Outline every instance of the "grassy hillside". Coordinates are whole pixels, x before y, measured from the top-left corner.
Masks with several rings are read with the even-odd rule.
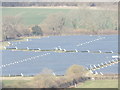
[[[117,15],[117,10],[113,10],[104,8],[92,7],[94,8],[88,7],[84,7],[86,8],[80,7],[40,7],[36,8],[36,7],[14,7],[6,7],[8,8],[3,7],[2,9],[3,23],[3,31],[4,35],[3,36],[3,40],[15,39],[20,37],[23,36],[31,36],[33,35],[32,31],[33,33],[32,27],[37,26],[35,25],[39,26],[40,29],[43,34],[41,34],[47,36],[54,35],[72,35],[91,34],[117,34],[117,20],[118,22]],[[8,27],[10,28],[7,28]],[[12,32],[9,32],[10,31]]]
[[[117,18],[117,9],[116,11],[114,10],[107,10],[106,8],[106,10],[98,8],[87,8],[85,9],[81,8],[83,9],[69,8],[57,8],[59,7],[55,8],[56,7],[52,8],[48,8],[50,7],[44,8],[28,8],[30,7],[26,8],[23,7],[19,8],[2,8],[2,15],[5,16],[18,16],[22,18],[24,24],[26,25],[30,25],[41,24],[48,16],[48,19],[50,15],[57,14],[59,16],[60,13],[64,13],[64,15],[66,18],[65,25],[70,28],[74,26],[71,24],[76,24],[76,27],[79,28],[89,29],[93,28],[97,29],[101,29],[101,27],[106,28],[111,29],[115,28],[115,25],[114,25],[117,21],[116,22]],[[100,26],[101,24],[103,26]],[[85,26],[87,25],[88,27]],[[98,25],[99,23],[100,25]]]
[[[70,11],[72,9],[68,9],[56,8],[58,9],[52,8],[2,8],[2,12],[3,16],[9,16],[7,15],[12,16],[12,15],[22,17],[23,22],[27,25],[39,24],[42,23],[43,20],[49,15],[55,13],[62,12],[66,13]]]

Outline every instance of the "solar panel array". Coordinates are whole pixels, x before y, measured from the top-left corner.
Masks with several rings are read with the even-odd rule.
[[[93,67],[95,65],[100,64],[106,62],[108,62],[113,59],[112,58],[113,55],[117,55],[113,52],[117,52],[118,49],[117,44],[118,43],[117,36],[115,35],[104,35],[99,36],[95,35],[91,36],[87,35],[79,35],[75,36],[53,36],[40,38],[34,39],[27,39],[26,41],[16,42],[9,42],[10,44],[11,45],[5,48],[27,49],[33,49],[48,50],[52,50],[56,48],[64,50],[68,50],[86,51],[84,50],[91,51],[107,52],[110,51],[114,53],[95,54],[97,53],[81,53],[77,52],[63,53],[58,53],[49,51],[43,52],[19,51],[7,50],[3,50],[3,61],[2,66],[0,66],[3,70],[2,73],[4,75],[18,75],[22,73],[22,74],[27,75],[34,75],[40,73],[42,69],[47,68],[51,69],[57,74],[64,74],[67,68],[74,64],[78,64],[88,68],[91,66]],[[95,70],[95,72],[110,73],[118,73],[118,65],[116,64],[113,65],[109,67],[105,67],[97,70]]]

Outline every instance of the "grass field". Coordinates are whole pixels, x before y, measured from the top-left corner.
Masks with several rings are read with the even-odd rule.
[[[27,25],[39,24],[42,23],[43,20],[49,15],[55,13],[62,12],[66,13],[70,11],[72,9],[68,9],[56,8],[58,9],[52,8],[2,8],[2,16],[9,16],[7,15],[11,16],[15,15],[13,16],[18,16],[22,18],[23,22]]]
[[[8,89],[8,87],[12,88],[17,87],[22,87],[20,88],[24,87],[24,83],[26,83],[30,81],[28,80],[6,80],[2,81],[2,82],[5,88],[6,86]],[[21,86],[21,84],[22,84],[22,85]]]
[[[78,88],[118,88],[118,80],[97,80],[93,81],[87,81],[83,83],[78,84],[77,87]],[[31,77],[32,78],[27,77],[29,78],[24,79],[26,78],[21,78],[21,81],[20,78],[14,79],[13,80],[9,79],[3,80],[3,85],[6,86],[12,86],[13,87],[19,84],[19,83],[23,83],[21,84],[24,85],[24,83],[31,82],[29,81],[33,78]],[[22,87],[21,85],[20,87]]]
[[[67,17],[71,14],[75,15],[74,17],[77,17],[77,14],[75,14],[74,11],[77,9],[75,8],[48,8],[50,7],[46,8],[29,8],[31,7],[27,8],[21,7],[22,8],[16,7],[18,8],[4,8],[3,6],[2,11],[2,16],[9,16],[7,15],[11,16],[15,15],[13,16],[18,16],[22,18],[24,24],[26,25],[30,25],[41,24],[46,17],[50,15],[55,13],[59,13],[61,12],[66,14],[66,18]],[[92,14],[96,16],[95,17],[89,16],[92,18],[99,17],[98,15],[101,13],[110,13],[105,10],[95,9],[86,9],[88,13],[89,11],[91,12],[92,10]],[[83,13],[87,12],[83,9],[78,9],[80,10],[76,12],[80,12],[80,15],[78,17],[82,17],[85,16],[81,14],[85,14]],[[110,11],[111,15],[116,16],[114,15],[116,11],[112,11],[112,10]],[[73,13],[68,13],[71,11],[73,11],[74,12]],[[98,18],[96,19],[101,20],[101,17],[100,19]],[[67,21],[68,24],[70,21]],[[84,29],[84,26],[80,26],[83,27]]]
[[[93,81],[86,81],[86,82],[81,84],[76,87],[79,88],[118,88],[118,80],[97,80]]]
[[[0,77],[1,80],[2,78],[2,82],[5,87],[25,87],[23,85],[33,79],[33,77],[21,77],[17,76],[19,77]]]
[[[25,83],[26,82],[30,80],[20,80],[22,81],[18,80],[4,80],[3,82],[6,86],[9,85],[19,82]]]

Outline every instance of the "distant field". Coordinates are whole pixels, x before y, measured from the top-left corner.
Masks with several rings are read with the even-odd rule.
[[[118,80],[96,80],[94,81],[87,81],[84,83],[80,84],[77,88],[118,88]]]
[[[19,7],[15,8],[2,8],[2,15],[5,16],[14,16],[12,15],[16,16],[20,16],[22,19],[25,25],[31,25],[38,24],[42,23],[42,22],[45,18],[51,14],[56,13],[62,12],[68,14],[69,16],[69,13],[67,12],[74,11],[76,10],[76,8],[64,8],[66,7],[62,8],[58,8],[60,7],[54,8],[56,7],[52,8],[47,7],[45,8],[34,8],[30,7],[32,8],[28,7],[26,8],[22,7]],[[93,14],[99,15],[98,14],[101,12],[106,13],[106,10],[105,10],[98,8],[99,9],[95,8],[88,8],[90,9],[86,9],[91,12],[92,10]],[[86,11],[84,9],[80,9],[79,13],[80,11],[80,14],[81,12],[80,17],[83,17],[82,14],[83,13]],[[110,13],[113,14],[116,12],[113,10],[112,9]],[[73,13],[72,14],[76,16],[78,16]]]
[[[2,10],[2,15],[5,16],[17,16],[21,18],[22,23],[26,26],[32,27],[35,25],[40,25],[44,33],[44,35],[53,35],[56,33],[54,32],[59,33],[62,35],[69,35],[86,34],[106,34],[104,35],[112,34],[116,34],[117,32],[117,20],[118,22],[117,15],[117,10],[106,9],[106,8],[103,9],[95,7],[96,8],[78,8],[72,7],[68,8],[64,7],[44,7],[46,8],[40,7],[37,8],[33,7],[13,7],[15,8],[9,7],[3,7]],[[55,31],[51,28],[55,27]],[[57,30],[61,29],[61,31],[60,32]],[[4,17],[3,20],[4,22]],[[39,24],[43,24],[41,25]],[[65,24],[62,24],[63,23]]]
[[[52,8],[2,8],[2,15],[5,16],[14,16],[12,15],[16,16],[20,16],[23,20],[23,22],[27,25],[39,24],[42,23],[43,20],[49,15],[55,13],[62,12],[66,13],[70,11],[72,9],[66,8],[67,9],[57,8],[58,9]]]

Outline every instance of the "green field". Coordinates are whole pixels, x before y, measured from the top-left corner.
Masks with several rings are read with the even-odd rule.
[[[24,83],[26,83],[30,81],[28,80],[3,80],[2,82],[4,87],[13,87],[11,88],[17,87],[15,88],[22,87],[20,88],[24,87]]]
[[[28,25],[39,24],[49,15],[55,13],[62,12],[66,13],[70,11],[72,9],[68,9],[56,8],[58,9],[52,8],[2,8],[2,16],[9,16],[7,15],[11,16],[15,15],[13,16],[17,16],[21,17],[24,23],[24,24]]]
[[[87,81],[83,83],[80,83],[78,86],[77,84],[77,88],[118,88],[118,80],[96,80],[94,81]],[[9,86],[16,87],[16,86],[21,87],[26,83],[27,82],[29,82],[29,80],[3,80],[3,85],[9,87]],[[22,85],[22,86],[21,86],[21,85]]]
[[[30,25],[41,24],[46,18],[46,17],[56,13],[59,15],[59,13],[65,13],[66,19],[66,26],[72,27],[72,23],[71,20],[75,21],[76,25],[77,23],[77,28],[93,29],[93,28],[97,30],[98,29],[106,29],[104,28],[111,29],[115,29],[116,25],[115,22],[116,24],[117,13],[114,9],[114,11],[110,10],[106,10],[105,8],[105,10],[95,9],[96,10],[92,9],[84,9],[68,8],[29,8],[31,7],[26,8],[22,8],[16,7],[18,8],[2,8],[2,16],[17,16],[21,17],[23,22],[25,25],[29,25],[30,27]],[[96,26],[90,27],[92,26],[87,26],[85,25],[90,25],[88,24],[94,25]]]
[[[118,80],[97,80],[93,81],[86,81],[86,82],[79,85],[78,86],[77,88],[118,88]]]

